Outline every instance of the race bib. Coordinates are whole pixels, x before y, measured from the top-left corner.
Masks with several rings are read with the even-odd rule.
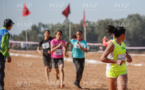
[[[62,55],[62,49],[56,49],[54,53],[56,55]]]
[[[77,42],[76,42],[74,47],[76,48],[80,48]],[[85,45],[83,43],[79,43],[81,46],[82,47]]]
[[[50,47],[49,43],[43,43],[42,45],[43,49],[46,49]]]
[[[125,54],[121,54],[117,56],[117,60],[125,60],[126,56]]]

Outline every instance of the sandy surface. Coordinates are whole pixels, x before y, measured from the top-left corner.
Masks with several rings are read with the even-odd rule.
[[[11,53],[16,54],[18,55],[16,56],[12,55],[12,63],[6,63],[5,74],[5,89],[8,90],[59,90],[58,83],[55,79],[54,69],[53,68],[50,74],[50,79],[51,83],[49,84],[47,83],[45,75],[43,62],[41,56],[36,52],[30,52],[32,51],[27,52],[15,51],[11,51]],[[108,90],[108,88],[105,74],[105,70],[106,64],[87,64],[86,62],[85,69],[83,75],[82,82],[81,80],[81,85],[84,89],[85,90]],[[131,56],[133,57],[133,61],[132,64],[142,64],[142,66],[138,66],[128,65],[128,90],[145,90],[145,82],[144,84],[145,78],[145,57],[144,55],[142,56]],[[67,90],[76,90],[78,89],[74,86],[75,74],[75,68],[73,64],[73,62],[66,62],[65,60],[65,65],[64,69],[65,75],[65,83],[66,87],[62,89]],[[101,58],[102,53],[87,53],[86,55],[86,59],[92,59],[99,60],[100,56]],[[35,57],[29,56],[25,57],[26,53],[28,55],[33,55],[37,57]]]

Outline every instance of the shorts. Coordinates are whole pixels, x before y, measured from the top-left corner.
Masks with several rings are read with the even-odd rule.
[[[62,64],[64,68],[64,62],[63,58],[52,58],[52,60],[54,68],[58,68],[58,66]]]
[[[106,76],[112,78],[117,78],[118,76],[127,74],[127,71],[126,70],[122,71],[117,71],[111,70],[107,71],[109,70],[106,71]]]
[[[44,66],[48,66],[51,70],[52,67],[52,64],[51,57],[49,56],[43,56],[43,60]]]

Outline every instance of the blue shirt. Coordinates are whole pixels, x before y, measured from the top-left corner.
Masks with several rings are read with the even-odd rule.
[[[84,58],[84,56],[85,52],[81,49],[79,47],[77,43],[78,41],[80,44],[83,48],[87,48],[87,44],[85,40],[79,41],[75,40],[77,39],[71,39],[70,43],[73,45],[72,53],[72,57],[75,58]]]

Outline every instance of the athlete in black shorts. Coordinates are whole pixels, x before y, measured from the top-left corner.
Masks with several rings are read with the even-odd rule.
[[[45,30],[44,35],[44,39],[39,42],[39,46],[37,48],[37,52],[43,56],[43,62],[45,67],[45,71],[46,77],[49,83],[49,72],[51,72],[52,65],[51,58],[50,44],[50,42],[52,39],[50,36],[50,31],[49,30]],[[43,52],[40,51],[40,47],[44,48],[43,49]]]

